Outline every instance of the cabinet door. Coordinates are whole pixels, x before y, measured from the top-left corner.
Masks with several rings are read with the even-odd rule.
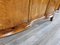
[[[34,19],[43,17],[45,13],[47,6],[47,5],[49,1],[50,0],[31,0],[30,3],[30,20],[34,20]]]
[[[28,6],[29,0],[0,0],[0,29],[4,28],[2,29],[12,27],[22,23],[22,22],[26,21],[27,23],[28,19]]]

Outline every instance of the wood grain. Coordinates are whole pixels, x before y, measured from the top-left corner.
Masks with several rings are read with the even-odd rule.
[[[60,4],[60,0],[0,0],[0,38],[3,37],[7,36],[18,33],[19,32],[24,31],[31,21],[36,19],[39,18],[43,17],[44,16],[50,16],[48,15],[53,14],[53,12],[57,9]],[[30,22],[29,23],[29,21],[30,21]]]
[[[47,5],[49,1],[50,0],[31,0],[30,3],[30,20],[34,20],[34,19],[43,17],[45,13],[47,6]]]
[[[56,9],[57,11],[58,6],[59,8],[60,0],[50,0],[50,1],[47,8],[45,16],[46,15],[48,17],[51,15],[53,15],[53,13]]]
[[[28,6],[29,0],[0,0],[0,29],[3,29],[13,27],[17,25],[22,23],[23,22],[28,22]]]
[[[29,28],[27,27],[29,27],[27,23],[23,23],[15,27],[7,29],[1,30],[0,31],[0,38],[2,38],[13,35],[17,33],[19,33],[27,29]]]

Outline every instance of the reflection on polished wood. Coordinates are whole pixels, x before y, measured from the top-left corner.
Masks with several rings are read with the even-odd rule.
[[[21,32],[28,28],[27,26],[29,25],[27,23],[23,23],[15,27],[9,29],[1,30],[0,31],[0,38],[6,37],[17,33],[20,32]]]
[[[0,39],[2,37],[8,36],[23,31],[27,28],[28,25],[32,21],[38,18],[44,17],[44,16],[47,17],[50,16],[50,14],[53,14],[53,12],[58,8],[58,6],[60,5],[60,0],[0,0]],[[19,25],[19,26],[16,26],[16,25]],[[26,22],[24,23],[24,22]],[[12,27],[14,27],[12,28]],[[8,28],[10,28],[8,29]],[[20,25],[19,24],[20,24]],[[16,27],[15,26],[16,26]]]
[[[52,15],[53,15],[53,13],[56,9],[57,11],[57,7],[58,8],[60,4],[60,0],[49,0],[49,2],[46,10],[45,17],[47,18]]]
[[[4,29],[16,26],[16,25],[20,24],[25,21],[28,22],[28,4],[29,0],[0,0],[0,29]]]
[[[0,37],[2,37],[14,34],[18,32],[20,32],[24,30],[25,30],[25,29],[27,25],[27,23],[26,24],[22,22],[29,22],[28,21],[28,6],[29,0],[0,0]],[[20,24],[22,24],[18,27],[20,28],[16,27],[16,29],[8,29],[6,28],[11,28],[16,26],[17,25]]]

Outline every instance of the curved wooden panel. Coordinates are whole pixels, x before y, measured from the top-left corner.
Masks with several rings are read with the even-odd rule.
[[[33,20],[37,19],[38,18],[42,18],[40,17],[46,16],[46,17],[51,15],[49,14],[51,14],[57,9],[60,4],[60,0],[0,0],[0,37],[4,37],[7,36],[18,33],[19,32],[23,31],[27,28],[29,23]],[[45,15],[44,16],[44,14],[45,14]]]
[[[30,12],[29,16],[30,20],[32,20],[38,17],[38,9],[39,3],[38,5],[38,0],[30,0]]]
[[[3,38],[8,36],[13,35],[17,33],[21,32],[27,29],[28,28],[28,24],[27,23],[23,23],[15,27],[7,29],[1,30],[0,31],[0,38]]]
[[[41,0],[40,6],[39,9],[39,17],[43,17],[45,14],[49,1],[50,0]]]
[[[47,6],[47,5],[49,1],[50,0],[31,0],[30,3],[30,20],[34,20],[34,19],[43,17],[45,13]]]
[[[28,19],[28,8],[29,0],[0,0],[0,37],[3,37],[11,35],[22,31],[26,29],[24,28],[26,28],[28,24],[27,25]],[[10,29],[14,27],[15,27],[18,29]],[[17,28],[17,26],[18,26],[18,27]]]
[[[0,29],[3,29],[13,27],[19,24],[20,24],[25,21],[27,22],[28,20],[28,6],[29,0],[0,0]]]
[[[45,15],[47,17],[51,16],[55,10],[58,10],[56,9],[60,6],[59,5],[60,0],[50,0],[50,1],[47,8]]]

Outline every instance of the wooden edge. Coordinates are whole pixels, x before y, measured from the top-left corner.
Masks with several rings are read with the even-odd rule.
[[[29,27],[27,23],[24,23],[20,25],[14,29],[12,29],[0,30],[0,38],[2,38],[10,36],[23,31],[27,29]]]
[[[2,38],[10,36],[15,34],[18,33],[22,32],[29,28],[29,26],[31,26],[34,22],[38,20],[45,19],[44,15],[43,17],[39,18],[36,19],[31,21],[29,24],[25,23],[23,23],[18,26],[14,29],[12,29],[0,30],[0,38]],[[49,18],[51,17],[50,15]]]

